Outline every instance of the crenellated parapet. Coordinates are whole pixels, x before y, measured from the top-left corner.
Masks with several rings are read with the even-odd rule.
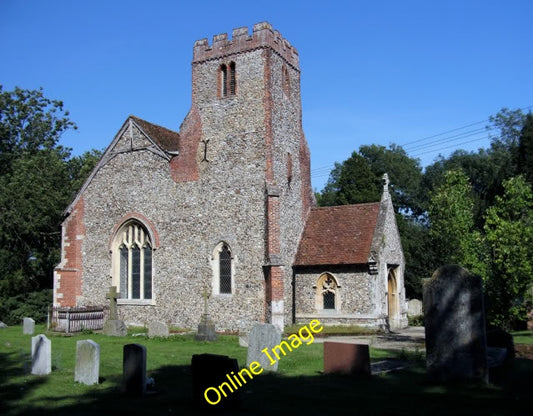
[[[269,22],[262,22],[254,25],[252,35],[249,35],[247,27],[236,28],[232,32],[232,37],[229,41],[227,33],[219,34],[213,37],[212,45],[210,46],[207,38],[197,40],[194,45],[193,58],[193,64],[224,57],[261,48],[270,48],[286,60],[288,64],[299,70],[299,56],[297,50],[285,39],[281,35],[279,31],[273,29]]]

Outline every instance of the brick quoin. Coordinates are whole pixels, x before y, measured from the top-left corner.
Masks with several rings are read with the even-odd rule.
[[[84,223],[84,198],[80,197],[69,216],[63,223],[63,237],[62,258],[61,263],[55,268],[56,292],[54,295],[54,304],[61,306],[69,307],[76,306],[76,299],[81,293],[83,268],[82,263],[82,250],[83,240],[86,234],[86,229]]]
[[[202,135],[202,125],[199,113],[197,107],[193,105],[180,130],[180,154],[170,159],[170,171],[172,179],[178,183],[196,181],[199,179],[199,175],[197,154]]]

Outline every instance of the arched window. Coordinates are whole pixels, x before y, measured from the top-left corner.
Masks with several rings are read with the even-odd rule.
[[[148,300],[152,299],[152,257],[153,246],[149,234],[142,224],[136,221],[128,221],[119,229],[114,238],[113,251],[113,261],[115,273],[119,275],[114,277],[114,284],[117,284],[121,299],[143,299]]]
[[[337,282],[334,276],[329,273],[323,273],[318,280],[316,288],[316,306],[318,310],[336,310],[340,309],[340,302],[339,291],[340,287]]]
[[[233,258],[230,247],[227,243],[221,242],[216,247],[213,253],[212,261],[213,273],[213,288],[215,294],[232,294],[234,289],[233,275],[234,267]]]
[[[236,66],[235,62],[230,62],[229,65],[221,64],[219,68],[219,97],[225,97],[232,96],[236,94]]]

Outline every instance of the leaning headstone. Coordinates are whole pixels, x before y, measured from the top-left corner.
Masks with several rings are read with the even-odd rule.
[[[110,336],[127,336],[127,327],[124,321],[118,319],[117,302],[118,294],[116,286],[111,286],[109,292],[106,296],[110,301],[110,318],[105,322],[103,330],[103,334]]]
[[[423,282],[423,303],[425,319],[426,361],[428,375],[433,381],[444,382],[455,380],[478,380],[487,381],[488,374],[487,367],[487,351],[482,286],[481,278],[456,265],[447,265],[438,269],[431,278]]]
[[[371,376],[371,371],[369,349],[369,345],[359,344],[353,344],[337,342],[324,342],[324,374],[346,374],[356,376]]]
[[[138,344],[128,344],[123,346],[123,389],[126,394],[135,396],[142,395],[146,392],[146,347]]]
[[[77,341],[76,356],[75,373],[74,380],[77,382],[88,385],[98,384],[99,380],[100,354],[100,345],[91,340],[81,340]]]
[[[31,351],[32,355],[32,361],[31,374],[36,375],[47,375],[51,373],[51,341],[43,334],[32,337],[32,347]]]
[[[253,326],[250,332],[248,339],[247,366],[249,366],[254,361],[259,362],[262,368],[266,371],[277,371],[278,367],[278,359],[273,365],[266,354],[262,351],[266,348],[268,348],[267,352],[270,352],[274,346],[279,345],[281,341],[281,333],[274,325],[258,323]]]
[[[26,317],[24,318],[23,319],[23,334],[32,335],[34,334],[35,328],[35,322],[32,318]]]
[[[162,322],[158,322],[156,321],[154,322],[150,322],[148,325],[148,336],[149,338],[158,337],[162,337],[167,338],[169,335],[169,329],[166,323]]]
[[[196,406],[213,410],[235,410],[241,405],[241,388],[242,382],[238,381],[237,376],[239,369],[237,359],[231,358],[227,356],[211,354],[200,354],[192,356],[191,365],[193,392],[193,400]]]
[[[4,329],[9,327],[4,323],[0,321],[0,329]]]

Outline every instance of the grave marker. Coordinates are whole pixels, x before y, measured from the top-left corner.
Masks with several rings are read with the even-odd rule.
[[[487,352],[483,301],[482,284],[481,278],[456,265],[447,265],[438,269],[431,278],[423,282],[423,300],[425,323],[426,348],[427,352],[426,361],[428,375],[433,381],[444,382],[455,380],[468,380],[475,379],[487,381]]]
[[[169,329],[166,323],[162,322],[154,321],[155,322],[150,322],[148,325],[148,336],[149,338],[158,337],[162,337],[167,338],[169,335]]]
[[[32,355],[32,361],[31,374],[36,375],[47,375],[51,373],[51,342],[46,336],[41,334],[36,336],[32,338],[32,347],[31,351]]]
[[[139,396],[144,394],[146,391],[146,347],[138,344],[128,344],[123,346],[123,389],[126,394]]]
[[[259,362],[265,371],[277,371],[278,367],[278,360],[272,365],[267,356],[262,352],[266,347],[270,351],[275,346],[280,344],[281,340],[281,333],[273,324],[256,323],[252,328],[249,335],[248,340],[247,365],[248,367],[254,361]]]
[[[324,342],[324,373],[327,374],[333,373],[338,374],[346,374],[358,376],[371,376],[371,371],[369,349],[369,345],[359,344],[355,344],[336,342]]]
[[[204,297],[204,313],[198,326],[198,330],[194,340],[203,341],[216,341],[217,337],[215,330],[215,325],[209,317],[208,312],[208,306],[207,301],[208,297],[206,288],[204,288],[203,299]]]
[[[34,334],[35,328],[35,322],[32,318],[26,317],[24,317],[23,320],[23,334],[32,335]]]
[[[98,384],[99,380],[100,354],[100,345],[91,340],[77,340],[75,372],[74,380],[77,382],[88,385]]]
[[[105,335],[112,336],[127,336],[127,329],[126,325],[123,321],[118,319],[117,304],[118,293],[116,286],[111,286],[109,292],[105,297],[110,300],[110,319],[105,322],[103,332]]]

